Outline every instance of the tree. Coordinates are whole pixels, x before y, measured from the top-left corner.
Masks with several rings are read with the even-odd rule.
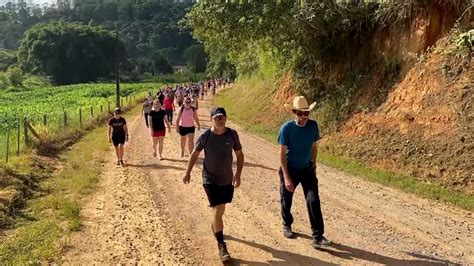
[[[201,73],[206,71],[206,65],[207,55],[204,49],[204,45],[193,45],[185,50],[184,53],[184,57],[187,61],[190,70],[193,70],[194,72]]]
[[[38,24],[29,29],[20,42],[20,47],[18,51],[18,62],[22,70],[28,73],[37,73],[53,77],[54,83],[61,84],[67,84],[89,82],[95,81],[99,78],[107,78],[111,77],[115,69],[116,51],[116,40],[114,34],[100,27],[92,27],[77,23],[68,23],[60,21],[43,24]],[[122,43],[119,43],[120,58],[124,63],[124,47]]]
[[[162,53],[158,52],[154,52],[152,56],[153,59],[152,59],[154,67],[154,74],[160,73],[167,74],[173,73],[173,69],[172,66],[165,56]]]

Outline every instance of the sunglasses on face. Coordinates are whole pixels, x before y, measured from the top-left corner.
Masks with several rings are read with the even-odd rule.
[[[187,104],[188,104],[192,103],[189,101],[184,102]]]
[[[296,111],[294,112],[297,116],[301,117],[302,116],[309,116],[309,113],[311,112],[307,111]]]
[[[226,117],[224,116],[218,116],[214,118],[214,120],[219,121],[226,120]]]

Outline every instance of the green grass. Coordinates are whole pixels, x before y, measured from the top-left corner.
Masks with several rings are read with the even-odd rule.
[[[35,264],[42,264],[57,261],[62,253],[63,249],[67,247],[68,239],[71,232],[79,230],[81,226],[80,212],[81,208],[81,199],[94,191],[100,178],[104,157],[108,155],[109,143],[106,138],[107,132],[107,127],[103,126],[92,130],[76,143],[66,152],[61,153],[59,157],[63,164],[63,168],[61,172],[40,182],[41,191],[47,191],[47,195],[41,196],[28,201],[27,206],[16,219],[17,228],[12,230],[11,237],[0,236],[0,265]],[[35,170],[26,164],[25,156],[15,159],[20,162],[17,166],[22,173]]]
[[[389,171],[372,167],[358,160],[330,154],[320,151],[318,152],[318,161],[326,165],[363,178],[372,182],[378,183],[430,199],[436,200],[456,206],[470,211],[474,210],[474,196],[454,191],[437,184],[426,183],[406,174]],[[250,132],[256,134],[270,142],[276,143],[279,125],[291,117],[283,115],[280,116],[276,115],[267,116],[264,124],[259,117],[259,113],[264,113],[268,106],[264,103],[270,103],[265,98],[272,90],[264,91],[266,87],[258,84],[252,79],[242,81],[246,85],[236,84],[234,88],[220,92],[213,100],[216,105],[225,107],[230,119],[236,122]],[[246,102],[246,99],[261,99],[260,104],[252,102]]]

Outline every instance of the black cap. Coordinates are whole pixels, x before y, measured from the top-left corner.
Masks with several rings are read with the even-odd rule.
[[[122,112],[122,110],[118,107],[114,109],[114,113],[121,114]]]
[[[218,116],[226,116],[226,112],[224,108],[222,107],[214,107],[211,111],[211,117],[214,118]]]

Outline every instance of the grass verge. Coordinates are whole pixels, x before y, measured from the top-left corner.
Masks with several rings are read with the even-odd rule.
[[[321,150],[318,155],[318,161],[326,165],[360,177],[370,181],[399,189],[406,192],[421,196],[425,198],[436,200],[456,206],[470,211],[474,211],[474,196],[449,189],[437,184],[427,183],[419,180],[414,177],[402,173],[398,173],[372,167],[356,159],[329,154]],[[258,116],[266,109],[265,103],[269,102],[259,97],[265,98],[267,94],[272,94],[271,90],[263,91],[266,88],[253,85],[246,80],[245,82],[246,86],[235,84],[234,88],[221,91],[215,96],[213,100],[216,105],[224,106],[230,118],[250,132],[256,134],[269,141],[275,144],[279,128],[278,126],[290,117],[270,115],[264,118],[268,120],[262,122],[262,118]],[[247,102],[248,99],[260,99],[260,104]]]
[[[77,143],[71,146],[70,150],[60,155],[59,159],[63,164],[63,168],[58,173],[40,182],[40,189],[45,195],[32,199],[27,203],[28,207],[23,210],[17,217],[17,229],[13,230],[10,236],[2,236],[0,247],[0,264],[12,265],[38,263],[54,261],[67,246],[69,233],[80,228],[80,201],[83,196],[92,192],[98,181],[102,167],[103,159],[109,148],[109,144],[106,140],[106,127],[100,127],[93,130]],[[92,152],[90,147],[95,147]]]
[[[6,230],[0,236],[0,265],[44,264],[56,261],[68,246],[70,233],[79,230],[81,225],[80,213],[81,207],[81,201],[84,197],[93,192],[99,180],[105,157],[107,156],[110,145],[107,139],[107,128],[103,122],[103,126],[93,129],[65,151],[61,153],[55,158],[26,155],[15,158],[10,167],[24,176],[32,176],[37,169],[37,164],[42,164],[41,168],[50,173],[39,180],[35,179],[37,188],[33,189],[32,199],[26,202],[26,207],[16,213],[15,218],[14,229]],[[42,166],[47,163],[51,166]],[[56,168],[55,175],[52,171]],[[142,107],[138,106],[135,110]]]

